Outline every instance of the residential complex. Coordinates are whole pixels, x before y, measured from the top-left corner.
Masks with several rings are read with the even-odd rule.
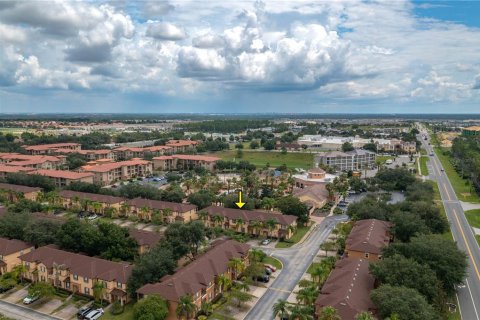
[[[317,163],[328,166],[336,170],[341,171],[360,171],[366,169],[371,169],[375,167],[376,153],[367,150],[355,149],[356,150],[345,152],[336,151],[328,152],[318,153],[315,158]]]
[[[139,254],[143,254],[147,252],[152,248],[159,243],[162,238],[162,234],[155,232],[144,230],[137,229],[133,228],[129,228],[129,235],[136,241],[138,246]]]
[[[28,171],[27,174],[44,176],[50,178],[54,182],[55,186],[61,188],[69,185],[74,182],[94,183],[94,175],[90,173],[86,172],[77,172],[62,170],[49,170],[41,169],[43,170]]]
[[[365,259],[371,261],[376,261],[382,258],[382,251],[393,239],[390,229],[392,225],[390,222],[374,219],[368,219],[366,220],[361,220],[356,222],[349,235],[346,242],[345,253],[346,257]]]
[[[216,162],[221,158],[211,156],[193,155],[184,155],[176,154],[178,155],[164,156],[156,157],[152,159],[154,169],[163,171],[176,170],[190,170],[196,168],[203,168],[209,171],[214,171],[216,167],[215,166]]]
[[[48,282],[58,288],[90,297],[93,297],[94,285],[98,282],[102,283],[105,289],[103,295],[103,299],[109,302],[117,302],[124,304],[130,300],[126,291],[126,284],[132,270],[132,265],[124,262],[116,262],[69,252],[57,249],[53,246],[44,246],[20,256],[19,258],[28,271],[23,274],[24,278],[32,282]]]
[[[195,148],[198,143],[197,141],[185,140],[168,140],[165,145],[168,147],[172,148],[172,152],[175,153],[182,153],[195,150]]]
[[[137,216],[140,219],[150,221],[156,213],[158,214],[164,222],[168,223],[179,222],[189,222],[197,219],[197,206],[186,203],[180,203],[137,198],[126,201],[126,203],[129,207],[128,214]]]
[[[0,238],[0,276],[7,272],[11,272],[16,265],[21,265],[21,261],[19,257],[24,254],[34,250],[34,246],[19,240],[13,239]]]
[[[201,210],[199,214],[200,218],[204,220],[205,225],[209,227],[219,227],[251,235],[289,239],[293,234],[297,226],[297,217],[290,215],[284,215],[280,213],[273,212],[257,211],[234,209],[216,206],[211,206]]]
[[[41,155],[52,154],[58,149],[60,149],[81,150],[81,145],[77,143],[58,143],[54,144],[35,145],[29,146],[23,146],[23,147],[29,154],[34,155]]]
[[[5,153],[0,155],[0,164],[4,164],[10,166],[20,167],[28,169],[60,169],[64,167],[66,163],[64,156],[54,156],[32,155],[28,155],[13,153]]]
[[[122,208],[122,204],[127,200],[124,198],[99,194],[80,192],[68,190],[63,190],[59,192],[59,200],[60,204],[66,209],[72,209],[85,210],[101,214],[108,212],[113,216],[120,212]]]
[[[0,183],[0,199],[4,199],[10,202],[15,202],[20,199],[23,198],[34,201],[37,200],[38,196],[42,189],[37,187],[32,187],[20,185],[8,184],[4,183]]]
[[[153,170],[152,162],[136,158],[135,158],[130,160],[96,165],[88,165],[81,167],[81,172],[91,173],[93,176],[93,182],[103,186],[110,185],[118,181],[126,180],[138,177],[146,176],[152,174]]]
[[[213,243],[211,249],[186,266],[177,270],[173,275],[168,275],[160,279],[159,283],[147,284],[137,290],[139,299],[152,295],[158,295],[168,301],[169,312],[167,320],[178,320],[176,311],[178,303],[181,297],[186,296],[190,296],[199,311],[203,302],[212,302],[222,291],[222,287],[217,280],[219,277],[224,276],[231,280],[236,280],[238,276],[237,271],[229,267],[229,263],[234,257],[242,260],[245,267],[249,265],[248,254],[250,247],[249,245],[232,240],[221,240]]]

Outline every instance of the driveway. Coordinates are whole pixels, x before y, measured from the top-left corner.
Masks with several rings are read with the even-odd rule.
[[[68,304],[63,308],[53,314],[55,316],[59,318],[66,319],[70,319],[74,316],[75,316],[79,309],[73,304]]]
[[[29,306],[34,309],[41,313],[50,314],[58,308],[63,304],[63,301],[57,298],[53,298],[51,299],[47,299],[43,300],[43,299],[36,302]]]
[[[20,289],[15,291],[11,293],[7,293],[7,295],[1,298],[4,300],[12,303],[16,303],[24,299],[28,294],[28,292],[26,288],[20,288]]]
[[[0,300],[0,313],[8,317],[13,319],[24,320],[62,320],[59,318],[47,315],[40,313],[35,310]]]

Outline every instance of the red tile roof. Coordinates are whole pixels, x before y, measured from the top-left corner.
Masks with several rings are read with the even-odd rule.
[[[137,243],[139,246],[147,245],[151,247],[155,246],[161,239],[163,237],[160,233],[132,228],[130,229],[129,230],[129,234]]]
[[[370,298],[370,292],[374,289],[375,278],[369,272],[369,262],[365,259],[346,258],[338,261],[322,288],[320,295],[317,298],[315,304],[317,308],[322,308],[326,306],[331,306],[336,309],[342,320],[355,320],[357,314],[363,311],[374,311],[375,307]]]
[[[228,208],[217,206],[211,206],[201,210],[207,212],[211,216],[215,216],[217,215],[228,218],[230,220],[242,219],[247,222],[254,221],[266,222],[270,219],[275,220],[278,224],[286,226],[290,225],[296,221],[298,217],[291,215],[284,215],[280,213],[267,212],[236,209]]]
[[[153,160],[168,160],[172,159],[189,160],[197,161],[214,162],[220,160],[220,158],[211,156],[195,155],[183,155],[177,154],[179,155],[164,156],[154,157]]]
[[[146,165],[152,162],[150,162],[150,161],[138,159],[132,159],[132,160],[116,162],[104,164],[89,166],[84,166],[81,168],[85,171],[90,172],[106,172],[126,166]]]
[[[73,274],[75,274],[81,277],[87,277],[91,279],[99,279],[107,281],[117,281],[122,283],[126,283],[132,271],[132,265],[124,262],[115,262],[102,259],[69,252],[57,249],[51,246],[45,246],[23,255],[19,257],[22,261],[34,263],[33,262],[45,264],[47,268],[51,268],[55,265],[64,265]]]
[[[166,146],[186,146],[195,145],[199,143],[197,141],[185,140],[170,140],[166,142]]]
[[[392,223],[375,219],[368,219],[366,220],[360,220],[355,223],[346,241],[346,250],[377,254],[380,254],[384,247],[386,247],[390,241],[389,231]]]
[[[37,170],[29,172],[27,173],[30,174],[36,174],[53,178],[62,178],[66,179],[75,180],[93,176],[93,174],[89,173],[82,173],[69,171],[61,170],[48,170],[40,169],[42,170]]]
[[[54,144],[48,144],[40,145],[24,146],[22,147],[26,150],[38,150],[36,151],[43,150],[47,150],[57,148],[61,148],[73,146],[78,146],[81,144],[75,143],[58,143]]]
[[[33,248],[34,246],[25,242],[19,240],[13,239],[0,238],[0,255],[4,256],[8,255],[25,250],[29,248]]]
[[[76,197],[80,199],[84,199],[94,201],[92,202],[97,202],[109,204],[113,204],[120,203],[126,201],[126,199],[125,198],[99,194],[80,192],[68,190],[63,190],[59,192],[59,196],[63,198],[72,199]]]
[[[24,172],[34,170],[30,168],[28,168],[13,166],[4,165],[0,164],[0,172],[9,173]]]
[[[37,187],[33,187],[21,185],[10,184],[4,183],[0,183],[0,189],[13,191],[16,192],[23,193],[38,192],[42,190],[42,188]]]
[[[159,210],[170,209],[175,212],[182,213],[194,210],[198,207],[192,204],[162,201],[139,198],[135,198],[127,201],[127,203],[131,206],[137,207],[139,209],[146,207],[155,210],[155,209]]]
[[[169,301],[178,301],[179,298],[187,294],[192,295],[199,291],[208,287],[210,283],[214,282],[216,276],[220,275],[226,272],[228,268],[228,262],[233,258],[242,258],[247,255],[250,248],[248,244],[241,243],[233,240],[225,240],[215,243],[213,248],[208,251],[186,266],[178,270],[172,275],[168,275],[162,278],[159,283],[145,285],[136,291],[144,295],[157,294]]]

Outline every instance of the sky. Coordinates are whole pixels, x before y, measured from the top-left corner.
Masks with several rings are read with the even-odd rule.
[[[407,113],[480,113],[480,1],[419,1],[391,0],[375,1],[333,0],[329,1],[303,0],[210,1],[206,0],[152,1],[0,1],[0,113],[79,113],[83,112],[174,113]]]

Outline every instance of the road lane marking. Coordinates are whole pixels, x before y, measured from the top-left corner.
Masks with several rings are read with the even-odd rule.
[[[452,209],[458,226],[460,230],[461,234],[465,244],[474,268],[478,279],[480,280],[480,273],[477,266],[473,256],[469,245],[466,239],[463,228],[461,227],[460,222],[457,213],[458,212],[454,209]]]
[[[475,304],[475,299],[474,301],[473,297],[468,281],[468,279],[466,279],[466,283],[470,296],[471,297],[474,310],[477,320],[479,319],[479,318]]]
[[[442,185],[448,197],[447,201],[451,201],[450,193],[448,191],[446,187],[446,184],[444,183],[442,183]]]

